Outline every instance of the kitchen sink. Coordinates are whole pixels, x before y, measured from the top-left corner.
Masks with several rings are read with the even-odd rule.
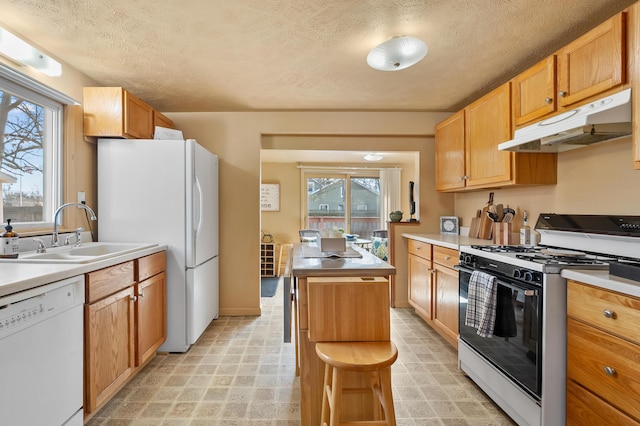
[[[94,262],[152,247],[158,245],[153,243],[127,243],[105,242],[88,242],[79,247],[71,246],[67,246],[47,248],[46,253],[39,253],[32,251],[20,253],[18,259],[0,259],[0,262],[27,263],[87,263]]]

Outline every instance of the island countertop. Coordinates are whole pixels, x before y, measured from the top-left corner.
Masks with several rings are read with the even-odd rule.
[[[395,267],[373,255],[364,249],[354,245],[350,246],[363,257],[334,258],[304,257],[303,250],[303,244],[311,245],[316,243],[298,243],[293,246],[292,267],[291,272],[294,277],[306,277],[310,276],[319,277],[378,276],[384,276],[395,275],[396,271]]]

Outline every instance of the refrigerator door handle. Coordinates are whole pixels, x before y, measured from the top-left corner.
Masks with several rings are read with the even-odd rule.
[[[202,190],[199,179],[196,175],[195,178],[194,187],[196,194],[194,198],[194,202],[197,203],[194,210],[194,215],[198,214],[194,219],[194,224],[196,224],[194,229],[195,235],[195,240],[198,240],[198,235],[202,226],[203,214],[203,199]]]

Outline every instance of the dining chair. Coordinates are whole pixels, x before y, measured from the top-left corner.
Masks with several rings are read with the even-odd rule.
[[[300,240],[302,242],[313,242],[317,241],[320,236],[320,232],[318,230],[312,229],[301,229],[303,230],[299,230]]]

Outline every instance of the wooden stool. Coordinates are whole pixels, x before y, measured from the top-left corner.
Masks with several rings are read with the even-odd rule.
[[[396,346],[391,341],[378,341],[374,342],[323,342],[315,344],[316,352],[325,365],[321,422],[323,426],[354,425],[384,425],[395,426],[396,422],[392,396],[391,379],[391,366],[397,358],[398,354]],[[370,372],[370,385],[374,399],[374,421],[354,421],[340,424],[343,370],[362,372]],[[384,412],[384,420],[381,420],[381,406]],[[350,389],[349,391],[363,391],[366,389]]]

